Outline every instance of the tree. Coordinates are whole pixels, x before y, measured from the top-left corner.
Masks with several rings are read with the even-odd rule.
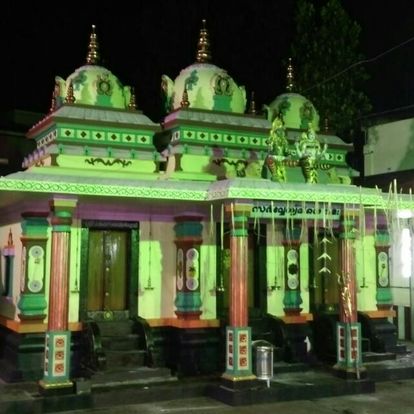
[[[296,70],[295,77],[297,91],[311,100],[319,112],[322,126],[326,118],[330,129],[335,130],[337,134],[345,138],[350,135],[358,118],[371,110],[371,103],[362,88],[364,83],[368,78],[367,72],[363,66],[354,64],[362,60],[362,55],[359,51],[359,40],[361,29],[357,22],[353,21],[343,8],[340,0],[328,0],[325,5],[317,9],[310,0],[298,0],[296,18],[296,32],[294,40],[291,46],[291,53]]]

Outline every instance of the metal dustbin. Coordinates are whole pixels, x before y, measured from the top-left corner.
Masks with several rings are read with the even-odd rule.
[[[274,347],[271,343],[264,340],[257,340],[252,342],[253,354],[253,372],[259,380],[265,380],[267,383],[267,387],[270,387],[270,381],[273,377],[273,355]]]

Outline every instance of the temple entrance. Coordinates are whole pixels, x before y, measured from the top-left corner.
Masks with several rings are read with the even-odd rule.
[[[310,228],[309,255],[309,290],[310,310],[313,314],[314,318],[312,325],[313,335],[312,346],[315,353],[321,360],[332,362],[336,360],[336,326],[339,316],[339,297],[338,274],[340,274],[340,243],[338,235],[333,234],[327,231],[315,233]]]
[[[256,228],[249,226],[248,235],[248,294],[249,320],[259,317],[267,312],[266,256],[266,225],[261,225]],[[217,292],[217,316],[222,319],[227,319],[229,307],[230,256],[230,232],[228,228],[224,230],[223,241],[223,249],[221,249],[221,239],[218,243],[216,288]]]
[[[127,278],[128,274],[127,263],[128,237],[127,231],[91,230],[89,236],[88,284],[88,288],[87,309],[88,313],[99,311],[103,312],[124,311],[127,307]]]
[[[311,230],[312,237],[310,241],[309,268],[310,272],[309,277],[310,309],[312,313],[338,313],[339,307],[339,298],[338,275],[340,272],[340,260],[339,239],[333,234],[326,232],[319,233],[315,236]]]
[[[137,311],[136,306],[137,302],[133,287],[137,285],[137,277],[133,278],[132,274],[136,275],[137,263],[137,254],[133,254],[133,250],[137,249],[137,230],[132,228],[126,228],[120,224],[114,225],[93,222],[91,227],[83,229],[82,243],[83,259],[83,275],[81,281],[81,311],[83,318],[99,320],[128,319],[133,312],[136,316]]]

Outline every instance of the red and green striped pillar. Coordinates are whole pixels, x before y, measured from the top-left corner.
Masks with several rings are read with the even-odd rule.
[[[340,274],[338,275],[339,293],[339,322],[337,322],[337,361],[335,368],[347,377],[354,378],[359,378],[361,374],[365,369],[362,365],[361,342],[361,327],[357,317],[356,265],[354,250],[354,243],[356,232],[356,228],[355,221],[357,213],[353,210],[345,210],[341,222],[340,243]]]
[[[73,386],[70,376],[70,351],[71,333],[68,328],[69,288],[70,256],[70,244],[72,217],[78,200],[55,197],[50,203],[52,215],[51,219],[52,229],[51,252],[51,264],[49,294],[48,326],[46,331],[43,379],[39,383],[41,391],[67,389]]]
[[[235,382],[246,380],[252,380],[256,378],[252,372],[251,335],[251,329],[248,325],[248,224],[248,218],[251,214],[252,204],[237,202],[225,205],[225,210],[230,219],[231,224],[230,237],[230,248],[231,262],[229,296],[229,325],[226,329],[226,370],[223,376],[224,379]]]

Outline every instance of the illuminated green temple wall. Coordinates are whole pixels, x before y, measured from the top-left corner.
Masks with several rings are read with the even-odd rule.
[[[138,314],[146,319],[175,318],[174,310],[176,271],[176,249],[173,217],[165,221],[139,221],[140,234],[138,250],[138,271],[134,276],[138,281]],[[202,307],[201,319],[216,319],[217,248],[216,226],[209,221],[203,221],[203,242],[200,252],[201,263],[200,284]],[[267,294],[267,312],[275,316],[283,316],[284,276],[285,261],[284,256],[284,248],[281,244],[282,231],[276,229],[275,235],[272,234],[272,225],[267,223],[266,230],[266,265],[267,285],[270,289]],[[373,234],[366,233],[362,240],[357,238],[354,243],[356,261],[357,291],[358,310],[363,311],[376,310],[376,302],[375,247]],[[7,296],[5,290],[5,272],[4,257],[2,257],[1,276],[3,290],[0,300],[0,315],[17,321],[19,311],[17,307],[20,293],[22,258],[21,227],[20,222],[0,227],[0,240],[5,245],[11,230],[14,244],[13,274],[10,292],[12,296]],[[79,322],[81,274],[81,220],[77,217],[73,223],[71,233],[70,275],[69,286],[69,322]],[[302,313],[309,313],[309,243],[303,241],[300,248],[301,297],[303,301],[301,305]],[[50,261],[47,261],[45,277],[45,298],[48,302],[50,270]],[[51,229],[49,226],[46,254],[50,259],[51,250]],[[303,240],[307,240],[309,236],[306,228],[303,235]]]

